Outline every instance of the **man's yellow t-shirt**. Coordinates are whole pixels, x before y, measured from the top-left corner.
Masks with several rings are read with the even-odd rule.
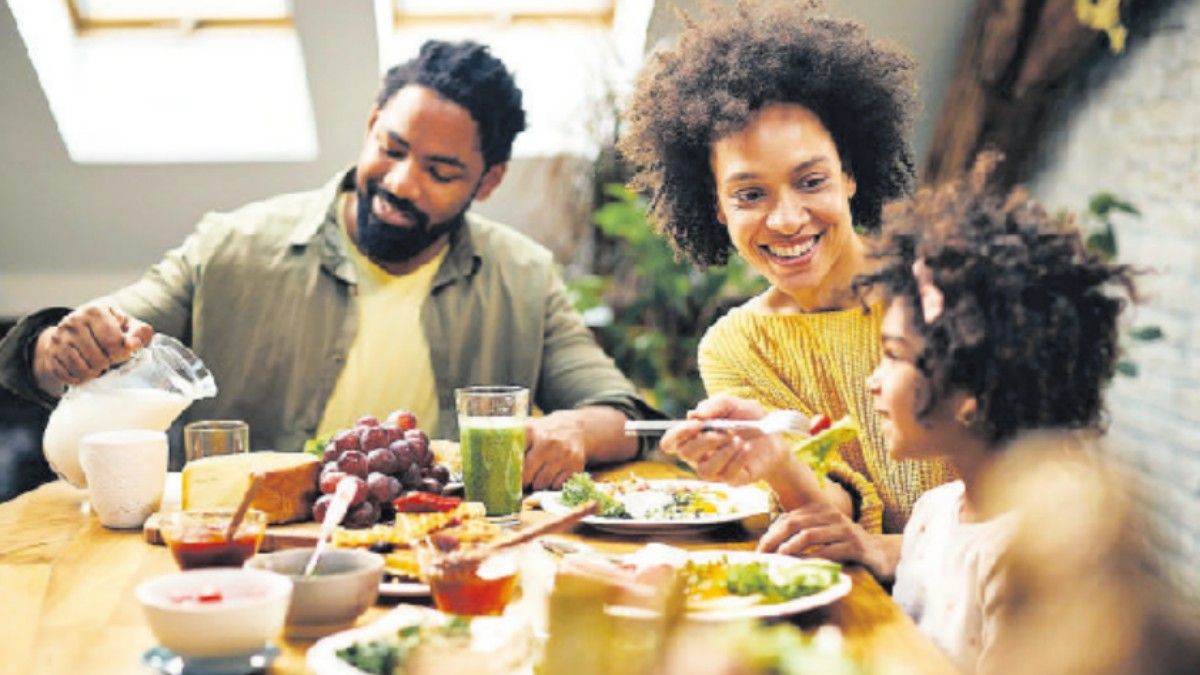
[[[317,433],[320,437],[351,426],[362,415],[374,415],[382,421],[392,410],[408,409],[416,415],[419,428],[432,432],[437,427],[438,403],[428,344],[421,323],[421,308],[429,293],[434,276],[446,254],[447,249],[409,275],[393,276],[362,255],[347,233],[343,207],[347,195],[339,196],[337,208],[339,229],[342,233],[350,259],[357,268],[359,280],[357,291],[358,329],[333,392],[326,405]]]

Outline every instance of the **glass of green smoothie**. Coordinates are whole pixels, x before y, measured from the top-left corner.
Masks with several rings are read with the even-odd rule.
[[[489,520],[506,524],[516,524],[521,507],[523,462],[526,443],[526,427],[529,410],[529,392],[527,388],[515,386],[472,386],[456,390],[465,499],[484,503]]]

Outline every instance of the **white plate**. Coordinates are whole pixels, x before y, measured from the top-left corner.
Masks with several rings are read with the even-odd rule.
[[[695,480],[644,480],[652,490],[666,492],[684,487],[709,491],[719,491],[727,495],[725,502],[726,512],[710,514],[688,519],[626,519],[591,516],[584,518],[583,522],[597,529],[618,534],[657,535],[683,534],[732,522],[738,522],[750,516],[769,512],[769,498],[766,492],[754,486],[733,487],[724,484]],[[539,492],[542,510],[556,515],[569,512],[575,508],[562,503],[561,492]]]
[[[705,609],[688,609],[688,619],[692,621],[717,622],[750,619],[770,619],[781,616],[789,616],[834,603],[849,594],[852,583],[845,569],[838,576],[838,580],[828,589],[779,603],[769,604],[753,603],[740,603],[738,596],[731,596],[730,601],[725,607]],[[762,562],[786,575],[786,568],[808,565],[830,565],[829,561],[818,558],[802,558],[776,554],[763,554],[753,551],[706,551],[688,551],[688,560],[696,562],[710,562],[724,557],[730,563]],[[608,613],[620,616],[647,616],[647,610],[624,607],[609,607]]]
[[[692,621],[719,622],[755,618],[765,618],[789,616],[833,603],[850,593],[852,585],[851,579],[843,570],[839,575],[838,581],[828,588],[817,593],[774,604],[750,604],[739,606],[732,605],[718,609],[688,610],[687,617]],[[812,564],[829,565],[828,561],[816,559],[805,559],[782,555],[747,551],[693,551],[688,554],[689,561],[706,562],[724,558],[733,564],[756,562],[764,562],[773,569],[786,570],[790,567]]]
[[[445,616],[436,610],[420,606],[400,604],[373,624],[329,635],[318,641],[308,650],[305,661],[308,668],[318,675],[364,675],[362,671],[336,657],[337,651],[359,642],[367,642],[395,635],[400,628],[426,620]],[[531,673],[532,639],[528,625],[511,618],[512,617],[477,617],[472,624],[472,650],[453,657],[478,664],[486,661],[497,669],[486,672]]]

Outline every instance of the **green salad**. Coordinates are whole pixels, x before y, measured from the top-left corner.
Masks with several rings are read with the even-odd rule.
[[[561,502],[568,506],[578,506],[590,501],[596,501],[598,506],[597,515],[607,518],[613,518],[628,519],[632,518],[623,504],[599,488],[587,472],[573,474],[564,484],[561,493]]]
[[[356,643],[336,652],[338,658],[359,670],[376,675],[398,675],[405,672],[405,666],[417,649],[431,648],[435,649],[453,643],[460,645],[471,640],[470,627],[471,621],[469,617],[453,616],[443,625],[436,626],[420,623],[405,626],[397,631],[395,636],[363,643]]]
[[[702,601],[731,596],[759,596],[760,604],[775,604],[810,595],[826,590],[838,582],[841,574],[841,565],[827,561],[806,561],[774,568],[764,562],[732,563],[724,557],[704,562],[688,561],[683,569],[685,581],[685,593],[690,601]]]

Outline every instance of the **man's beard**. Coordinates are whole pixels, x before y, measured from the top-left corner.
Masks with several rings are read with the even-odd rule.
[[[450,219],[430,226],[428,215],[421,211],[409,200],[396,197],[381,189],[377,181],[371,181],[366,184],[366,193],[359,191],[357,195],[357,229],[356,244],[363,254],[377,263],[394,264],[407,262],[429,248],[443,236],[455,232],[464,222],[465,208]],[[387,201],[394,209],[404,215],[413,224],[406,226],[390,225],[377,217],[372,210],[371,203],[376,195]]]

